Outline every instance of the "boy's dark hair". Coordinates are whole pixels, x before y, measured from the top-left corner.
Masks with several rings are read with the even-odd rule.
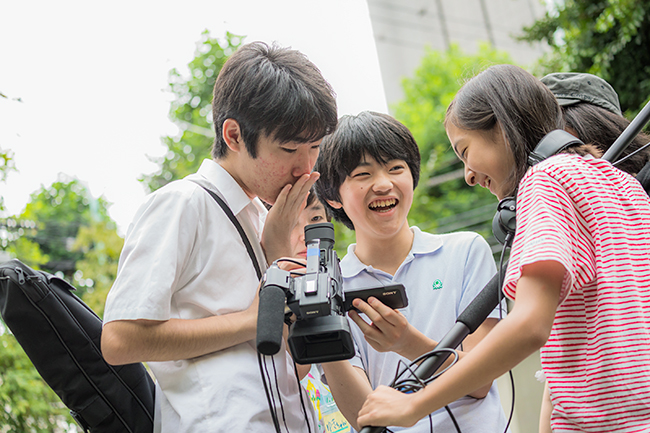
[[[306,203],[305,208],[312,206],[315,202],[319,202],[323,207],[325,211],[327,221],[330,222],[332,218],[332,214],[329,209],[327,203],[320,199],[317,193],[315,184],[313,185],[310,190]]]
[[[222,136],[222,124],[228,118],[237,120],[248,152],[254,159],[257,155],[257,145],[260,133],[284,143],[294,141],[307,143],[317,141],[334,130],[337,123],[337,110],[334,91],[321,74],[318,68],[299,51],[274,45],[270,46],[262,42],[254,42],[240,47],[225,63],[215,83],[212,107],[216,137],[212,149],[212,157],[218,159],[227,155],[228,147]]]
[[[380,163],[385,164],[392,160],[404,160],[409,167],[413,180],[413,189],[418,185],[420,170],[420,155],[418,146],[408,128],[392,117],[386,114],[364,111],[355,116],[346,115],[340,118],[338,126],[334,133],[325,137],[322,142],[320,153],[314,169],[320,173],[320,179],[315,183],[317,195],[337,221],[341,221],[346,227],[354,230],[353,224],[343,209],[335,209],[328,204],[327,200],[341,202],[339,191],[340,187],[345,180],[359,165],[366,155],[371,157]]]

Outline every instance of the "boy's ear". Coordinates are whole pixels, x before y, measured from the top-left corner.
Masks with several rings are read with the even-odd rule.
[[[340,209],[343,207],[341,203],[336,201],[331,200],[327,200],[327,203],[332,207],[335,209]]]
[[[223,122],[222,129],[222,136],[225,142],[231,151],[236,152],[240,152],[244,144],[241,133],[240,127],[237,121],[233,119],[229,118]]]

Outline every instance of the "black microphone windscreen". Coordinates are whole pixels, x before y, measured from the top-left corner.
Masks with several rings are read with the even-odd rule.
[[[259,297],[259,304],[257,326],[257,341],[256,339],[257,350],[264,355],[274,355],[280,350],[283,334],[284,319],[285,293],[280,287],[274,286],[267,286],[261,290]]]
[[[476,297],[457,318],[457,322],[461,322],[469,328],[469,332],[472,333],[483,323],[488,316],[499,304],[499,300],[503,298],[499,284],[499,272],[497,272]],[[507,265],[503,265],[501,272],[501,281],[503,278]]]

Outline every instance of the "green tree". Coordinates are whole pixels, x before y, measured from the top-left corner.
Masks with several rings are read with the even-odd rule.
[[[172,137],[168,136],[163,138],[163,143],[168,150],[164,157],[153,159],[161,167],[157,173],[142,176],[140,179],[151,192],[174,180],[182,178],[196,171],[203,159],[210,157],[210,151],[214,138],[211,107],[213,87],[217,76],[227,59],[241,44],[244,37],[227,32],[223,42],[209,36],[207,29],[202,34],[195,53],[195,57],[188,65],[190,76],[185,78],[176,68],[171,70],[169,76],[169,89],[174,96],[169,113],[171,119],[178,127],[181,132],[178,136]]]
[[[442,232],[469,230],[477,231],[489,239],[492,245],[497,243],[491,236],[491,220],[496,208],[497,200],[489,191],[479,188],[471,188],[465,182],[463,165],[453,152],[443,126],[446,109],[465,80],[491,64],[512,63],[508,54],[494,49],[489,44],[482,44],[476,54],[464,54],[457,45],[452,45],[446,52],[428,49],[413,77],[402,80],[405,98],[394,107],[395,116],[411,130],[420,148],[422,167],[420,180],[409,217],[410,222],[427,231]]]
[[[524,29],[521,39],[529,41],[545,41],[553,50],[540,60],[536,71],[538,75],[559,71],[588,72],[600,76],[609,82],[618,92],[622,109],[630,115],[635,115],[650,97],[650,3],[646,0],[569,0],[556,3],[555,8],[531,26]]]
[[[43,381],[15,339],[11,334],[4,332],[3,325],[0,321],[0,406],[4,409],[0,411],[0,430],[4,433],[45,433],[69,431],[66,427],[74,421],[68,416],[68,411],[57,396]]]
[[[44,187],[32,194],[29,202],[17,219],[25,221],[32,221],[36,224],[34,229],[24,233],[24,237],[37,244],[48,261],[40,264],[43,269],[51,273],[62,272],[71,282],[76,262],[83,258],[85,253],[73,247],[76,236],[82,226],[89,226],[95,221],[110,221],[107,211],[108,204],[103,198],[93,199],[87,189],[78,179],[64,179],[53,183],[50,187]]]
[[[35,269],[40,269],[42,265],[50,261],[49,256],[43,253],[37,243],[30,240],[27,237],[21,236],[19,231],[18,234],[12,242],[8,242],[6,250],[10,257],[15,257],[20,258],[21,261],[27,265]]]
[[[101,317],[103,317],[104,307],[108,292],[116,277],[119,258],[124,242],[122,238],[117,234],[115,224],[111,221],[92,221],[90,225],[80,227],[72,249],[83,253],[83,258],[76,262],[76,270],[74,276],[75,286],[85,288],[83,299],[87,305]]]

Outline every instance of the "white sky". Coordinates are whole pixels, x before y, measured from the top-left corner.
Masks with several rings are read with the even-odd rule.
[[[338,95],[339,115],[357,113],[363,109],[388,113],[366,0],[187,0],[183,2],[122,0],[103,2],[84,0],[0,0],[0,90],[7,98],[0,98],[0,148],[13,150],[18,171],[10,173],[6,183],[0,185],[7,209],[3,216],[18,214],[23,210],[33,192],[56,181],[60,173],[77,178],[85,183],[94,197],[102,196],[112,203],[109,212],[123,234],[145,194],[144,187],[136,179],[142,174],[155,172],[157,167],[146,156],[162,156],[166,150],[160,138],[179,132],[167,116],[172,95],[167,91],[168,71],[176,67],[184,76],[202,32],[207,29],[213,37],[222,39],[226,31],[247,36],[245,42],[260,40],[270,43],[275,41],[302,51],[319,67]]]

